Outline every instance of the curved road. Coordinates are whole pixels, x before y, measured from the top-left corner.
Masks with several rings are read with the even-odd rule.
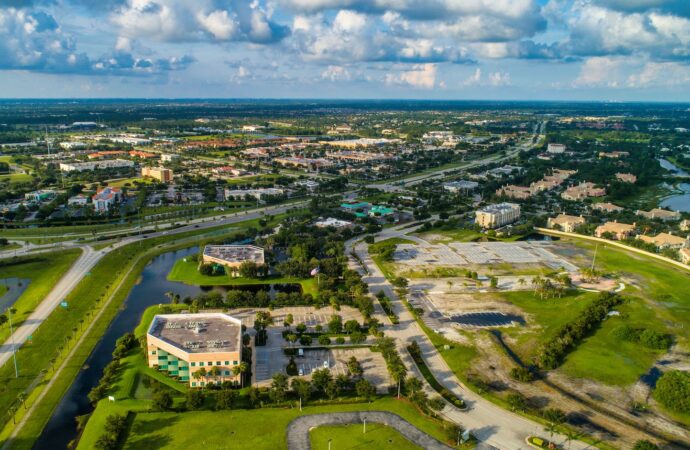
[[[287,428],[287,442],[288,450],[311,450],[309,431],[318,426],[363,424],[364,420],[374,423],[379,423],[394,428],[408,440],[427,450],[448,450],[452,448],[442,443],[433,437],[423,432],[396,414],[383,411],[357,411],[351,412],[316,414],[299,417],[290,422]]]

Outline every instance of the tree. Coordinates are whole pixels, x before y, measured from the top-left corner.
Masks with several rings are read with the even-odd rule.
[[[677,370],[671,370],[664,373],[657,382],[654,392],[654,397],[661,403],[670,409],[678,412],[685,413],[690,412],[690,373]]]
[[[308,381],[301,378],[296,378],[292,380],[291,385],[292,390],[293,390],[305,405],[308,401],[311,394],[311,383]]]
[[[507,395],[506,399],[512,411],[525,411],[527,404],[525,397],[519,393],[514,392]]]
[[[290,326],[294,323],[294,319],[293,314],[289,313],[286,317],[285,322],[289,326]]]
[[[340,385],[335,381],[330,381],[326,386],[324,390],[325,394],[327,395],[329,399],[333,400],[335,398],[339,395],[340,395]]]
[[[360,326],[359,322],[356,321],[358,320],[349,320],[345,322],[344,327],[344,328],[347,333],[352,333],[361,331],[360,330]]]
[[[271,398],[275,403],[279,403],[284,401],[288,388],[288,376],[282,373],[277,373],[273,375],[270,390],[270,394]]]
[[[422,390],[423,386],[422,382],[417,378],[412,376],[409,376],[405,382],[405,386],[407,390],[410,394],[414,394],[417,392]]]
[[[203,405],[204,401],[204,395],[202,391],[193,389],[187,391],[186,400],[186,407],[190,410],[194,410],[199,409]]]
[[[361,365],[355,356],[351,356],[347,363],[347,368],[350,375],[354,377],[360,377],[363,373],[363,369]]]
[[[407,371],[404,365],[400,362],[393,365],[389,367],[390,374],[393,379],[397,384],[397,398],[400,398],[402,381],[404,381]]]
[[[322,368],[323,369],[318,369],[312,372],[312,383],[315,389],[320,391],[324,391],[326,387],[333,379],[331,374],[328,369]]]
[[[260,268],[258,264],[252,261],[243,261],[240,265],[239,269],[239,273],[241,277],[248,278],[257,278],[260,272]]]
[[[223,389],[225,390],[218,391],[216,395],[216,404],[215,406],[217,410],[231,409],[238,395],[237,391],[232,390],[228,389]]]
[[[153,393],[152,397],[152,401],[153,407],[157,410],[162,411],[169,410],[173,404],[173,400],[171,394],[167,391],[162,390],[158,390]]]
[[[260,399],[260,392],[257,388],[251,387],[250,387],[248,391],[248,396],[250,404],[253,407],[257,407],[255,406],[259,405]]]
[[[363,397],[368,401],[370,401],[376,393],[376,389],[373,384],[364,378],[360,379],[355,385],[355,389],[358,396]]]
[[[326,346],[331,344],[331,340],[328,336],[324,335],[320,335],[318,338],[319,345]]]
[[[428,401],[428,406],[432,409],[436,411],[440,411],[444,408],[446,404],[445,400],[441,397],[440,396],[436,396]]]
[[[339,315],[333,315],[329,321],[328,326],[329,331],[332,333],[340,333],[342,330],[343,325],[342,322],[342,317]]]
[[[566,421],[566,417],[565,413],[561,410],[556,408],[551,408],[544,411],[543,416],[546,421],[558,425],[562,424]]]
[[[366,340],[366,336],[361,332],[359,331],[355,331],[357,332],[353,332],[350,336],[350,342],[353,344],[359,344],[365,341]]]

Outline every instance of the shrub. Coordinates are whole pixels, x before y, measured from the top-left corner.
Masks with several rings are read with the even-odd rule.
[[[294,357],[291,357],[289,362],[286,367],[286,373],[291,376],[294,376],[298,374],[298,370],[297,365],[294,359]]]
[[[299,339],[300,344],[304,346],[310,346],[312,343],[312,337],[307,335],[302,335]]]
[[[345,339],[341,336],[340,336],[336,338],[336,344],[341,345],[343,345],[345,343]]]
[[[690,373],[677,370],[673,370],[665,373],[658,380],[654,393],[654,397],[665,406],[672,410],[683,413],[690,413]]]
[[[204,402],[204,395],[202,391],[193,389],[187,392],[186,401],[186,405],[187,409],[191,410],[195,410],[201,408]]]
[[[157,390],[159,391],[154,392],[152,396],[152,402],[153,406],[156,410],[163,411],[170,409],[173,403],[173,399],[169,392],[161,390]]]
[[[638,440],[634,445],[633,450],[659,450],[659,447],[653,443],[649,441],[645,440]]]
[[[511,369],[510,373],[510,377],[518,381],[524,382],[528,382],[533,381],[534,377],[533,373],[528,369],[524,367],[515,367]]]
[[[329,345],[331,344],[331,340],[328,336],[324,335],[322,335],[318,337],[318,342],[319,344],[324,346]]]
[[[428,401],[428,406],[432,409],[437,411],[441,411],[445,406],[445,402],[442,397],[438,396],[433,398]]]

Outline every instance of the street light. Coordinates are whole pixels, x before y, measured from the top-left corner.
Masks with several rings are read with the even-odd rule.
[[[329,439],[328,442],[328,450],[331,450],[331,443],[332,439]]]

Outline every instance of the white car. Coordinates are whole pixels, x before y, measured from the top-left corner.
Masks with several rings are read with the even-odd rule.
[[[328,361],[324,361],[323,363],[323,367],[327,369],[328,367],[329,369],[329,363]]]
[[[301,367],[298,372],[299,377],[300,376],[304,376],[304,371]]]

